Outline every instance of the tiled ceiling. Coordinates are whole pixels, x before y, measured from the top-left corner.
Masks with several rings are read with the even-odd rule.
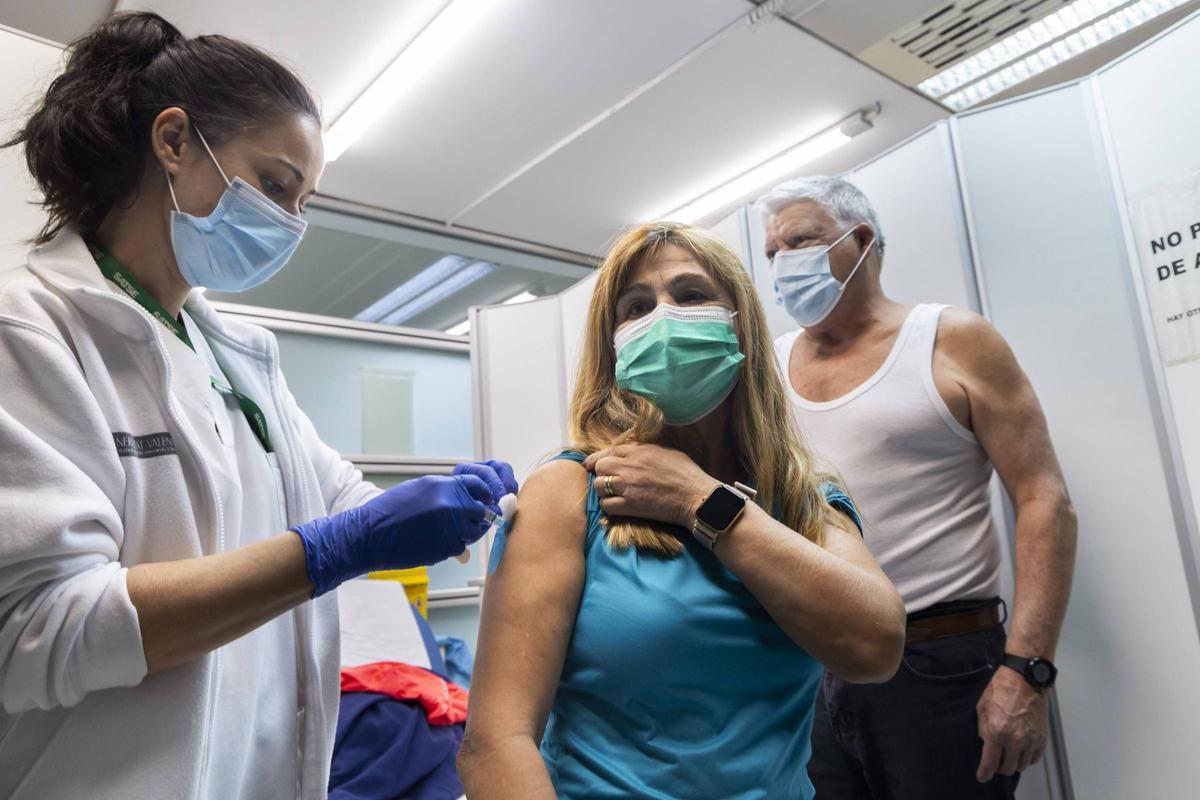
[[[943,110],[782,20],[771,18],[752,28],[742,20],[756,7],[745,0],[496,0],[488,17],[458,40],[435,72],[420,77],[342,157],[328,166],[320,190],[329,196],[586,253],[598,253],[621,227],[638,222],[671,200],[706,188],[704,182],[752,159],[758,159],[859,108],[884,103],[874,130],[811,168],[839,170],[897,142],[944,114]],[[279,0],[153,0],[142,2],[119,1],[116,7],[155,9],[190,35],[217,31],[251,40],[291,62],[319,94],[327,117],[333,119],[440,9],[446,0],[350,0],[340,3],[298,3]],[[34,32],[68,38],[96,23],[97,9],[59,4]],[[666,77],[662,74],[731,24],[730,35]],[[10,0],[0,1],[0,23],[32,25]],[[632,102],[627,100],[654,80],[659,83]]]
[[[947,4],[951,0],[791,0],[764,6],[741,0],[495,0],[485,17],[444,52],[437,68],[415,76],[380,119],[325,171],[321,194],[442,225],[477,230],[585,254],[600,254],[621,228],[667,210],[856,111],[881,104],[873,129],[803,168],[806,172],[846,171],[947,115],[946,109],[855,56]],[[115,9],[147,8],[161,13],[189,35],[220,32],[252,41],[291,62],[319,96],[328,121],[335,119],[448,2],[444,0],[346,0],[340,3],[297,3],[291,0],[118,0]],[[436,252],[391,251],[388,262],[333,253],[353,241],[334,224],[315,227],[296,264],[268,287],[292,305],[321,313],[343,313],[414,270]],[[85,31],[111,10],[106,2],[0,0],[0,23],[63,42]],[[493,277],[463,293],[499,294],[525,280],[531,286],[553,283],[512,263],[511,282],[489,287]],[[337,286],[320,287],[318,277],[338,274]],[[441,325],[440,315],[430,314],[421,324]],[[782,8],[787,19],[767,13]]]

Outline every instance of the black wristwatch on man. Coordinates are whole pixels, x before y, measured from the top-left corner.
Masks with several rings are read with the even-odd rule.
[[[1005,652],[1001,665],[1018,672],[1035,690],[1042,691],[1054,687],[1057,678],[1058,670],[1050,660],[1039,657],[1026,658]]]

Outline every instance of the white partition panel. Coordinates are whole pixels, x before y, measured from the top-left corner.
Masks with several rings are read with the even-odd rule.
[[[1109,137],[1109,151],[1123,189],[1118,198],[1123,210],[1138,198],[1145,198],[1182,180],[1194,182],[1200,170],[1200,148],[1197,137],[1200,130],[1200,105],[1180,99],[1200,96],[1200,15],[1194,15],[1145,46],[1101,72],[1095,80]],[[1177,450],[1187,473],[1181,477],[1189,490],[1192,514],[1200,505],[1200,412],[1200,359],[1164,367]],[[1194,270],[1199,230],[1192,226],[1200,222],[1200,206],[1180,208],[1190,224],[1182,232],[1182,245],[1172,251],[1172,257],[1183,255]],[[1180,531],[1192,565],[1197,565],[1200,548],[1194,527]],[[1132,264],[1138,267],[1146,244],[1130,236]],[[1145,268],[1134,268],[1136,273],[1145,277]],[[1157,359],[1157,347],[1150,348]],[[1193,584],[1194,604],[1197,587]]]
[[[957,172],[947,123],[941,122],[844,175],[865,192],[876,209],[886,242],[882,281],[888,295],[902,302],[939,302],[975,310],[980,308],[962,211]],[[748,248],[755,285],[768,312],[768,323],[774,337],[795,328],[795,324],[776,302],[770,266],[766,259],[762,215],[751,207],[748,217]]]
[[[709,226],[709,230],[738,255],[747,269],[751,270],[752,257],[747,232],[748,207],[740,206],[723,218]]]
[[[7,140],[23,122],[27,113],[58,69],[61,52],[59,47],[15,32],[0,25],[0,140]],[[26,167],[22,148],[0,149],[0,269],[5,269],[24,263],[29,246],[26,241],[38,231],[44,220],[44,214],[36,202],[40,196]]]
[[[957,172],[947,122],[940,122],[895,148],[845,176],[866,193],[874,206],[884,232],[886,248],[882,278],[884,290],[892,298],[905,303],[938,302],[979,311],[979,306],[962,211]]]
[[[1200,650],[1176,534],[1177,523],[1156,431],[1156,398],[1147,376],[1141,321],[1134,301],[1114,193],[1086,87],[1070,86],[960,117],[956,122],[977,260],[993,321],[1007,338],[1039,393],[1080,519],[1079,550],[1073,594],[1058,655],[1061,674],[1058,691],[1075,794],[1079,798],[1187,798],[1200,780],[1200,761],[1191,753],[1200,737]]]
[[[477,442],[477,457],[504,459],[512,464],[519,480],[523,480],[549,454],[566,443],[564,333],[558,296],[515,305],[472,308],[472,366],[475,375]]]
[[[766,320],[771,336],[776,338],[789,331],[796,329],[796,324],[777,301],[774,286],[774,280],[771,265],[765,254],[765,222],[763,214],[756,206],[752,205],[747,208],[747,234],[749,262],[748,264],[755,287],[764,308]]]
[[[564,398],[564,409],[569,409],[569,405],[577,377],[587,316],[598,275],[593,274],[558,295],[562,322],[562,333],[565,382],[563,386]],[[565,416],[563,426],[565,431],[567,424]]]

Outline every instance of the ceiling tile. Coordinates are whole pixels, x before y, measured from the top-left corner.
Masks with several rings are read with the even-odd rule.
[[[746,13],[748,5],[740,0],[609,0],[585,3],[556,0],[511,0],[497,3],[492,16],[457,45],[463,50],[445,61],[436,75],[409,90],[396,108],[382,117],[342,157],[328,167],[321,186],[323,193],[437,220],[449,220],[499,182],[658,73],[722,27]]]
[[[203,0],[117,0],[117,10],[149,10],[160,14],[188,36],[217,33],[246,40],[273,53],[298,71],[319,98],[325,117],[334,118],[393,60],[398,52],[438,13],[448,0],[348,0],[344,2],[296,2],[292,0]]]
[[[27,0],[0,0],[0,24],[61,44],[65,44],[86,32],[106,17],[112,6],[112,0],[38,0],[34,2]]]
[[[464,225],[587,252],[600,252],[620,228],[669,210],[859,109],[881,101],[883,109],[873,129],[830,155],[805,167],[804,172],[844,170],[891,146],[947,114],[942,108],[785,22],[776,20],[735,33],[462,219]]]

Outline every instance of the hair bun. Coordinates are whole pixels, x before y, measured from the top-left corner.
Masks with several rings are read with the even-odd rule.
[[[0,147],[23,145],[26,163],[42,194],[48,220],[33,242],[46,243],[66,225],[77,225],[82,232],[94,231],[116,205],[136,198],[148,166],[154,162],[150,139],[155,119],[167,108],[182,108],[192,120],[202,120],[206,137],[216,146],[235,134],[299,113],[320,122],[318,106],[301,80],[284,65],[252,45],[219,35],[189,38],[156,13],[126,11],[107,18],[97,28],[68,45],[66,63],[20,131]]]
[[[72,56],[90,64],[108,64],[121,65],[125,70],[134,65],[145,66],[157,56],[186,38],[178,29],[158,14],[150,12],[123,12],[112,15],[93,30],[73,42],[70,47]]]

